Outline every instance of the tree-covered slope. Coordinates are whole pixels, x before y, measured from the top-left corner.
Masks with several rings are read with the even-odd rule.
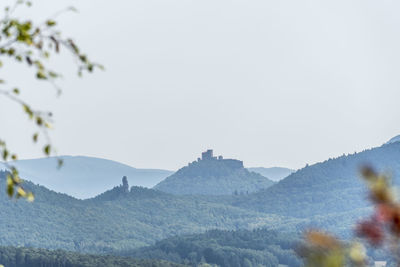
[[[197,266],[202,263],[215,264],[222,267],[228,267],[235,266],[239,267],[256,266],[269,266],[274,267],[283,264],[293,267],[300,266],[300,262],[294,252],[294,248],[298,245],[299,239],[296,234],[281,233],[264,229],[258,229],[251,231],[246,230],[228,231],[212,230],[202,234],[195,234],[179,236],[168,238],[158,242],[151,246],[138,249],[134,251],[126,251],[121,254],[137,258],[152,259],[162,259],[179,263],[189,264],[192,266]]]
[[[22,178],[47,187],[54,191],[64,193],[82,199],[93,197],[109,189],[118,184],[121,176],[127,176],[130,184],[137,186],[152,187],[174,172],[165,170],[153,169],[139,169],[113,161],[99,158],[79,156],[62,156],[64,164],[62,168],[57,168],[57,162],[58,158],[46,158],[27,160],[21,160],[11,163],[17,167]],[[0,162],[0,169],[6,169],[6,166]]]
[[[392,170],[394,175],[400,173],[400,141],[359,153],[325,161],[299,170],[277,184],[265,190],[247,195],[175,195],[155,190],[137,187],[119,186],[91,199],[81,200],[51,191],[43,187],[27,182],[23,185],[35,193],[36,199],[34,203],[11,200],[4,194],[0,194],[0,205],[2,220],[0,220],[0,245],[30,246],[56,249],[59,248],[87,252],[112,252],[131,249],[151,244],[158,240],[175,235],[204,232],[211,229],[232,230],[265,227],[295,232],[311,226],[322,227],[348,236],[349,231],[358,218],[363,217],[369,212],[363,183],[358,177],[358,166],[369,163],[381,170]],[[214,161],[208,161],[212,168],[198,168],[204,172],[204,176],[227,172],[224,168],[213,168]],[[0,191],[5,192],[5,173],[0,173]],[[188,168],[180,171],[184,173],[198,167],[193,164]],[[240,166],[236,165],[237,170],[243,170]]]
[[[263,214],[223,204],[189,196],[176,196],[150,189],[134,187],[127,191],[123,186],[117,187],[95,198],[87,200],[80,200],[25,182],[24,186],[35,193],[36,199],[32,204],[22,200],[12,201],[4,194],[0,194],[0,209],[3,220],[0,220],[0,245],[30,246],[57,249],[57,248],[88,252],[106,252],[137,247],[151,244],[155,241],[177,234],[204,232],[209,229],[234,229],[245,228],[250,229],[265,226],[271,227],[290,225],[295,221],[279,216]],[[0,173],[0,192],[5,192],[5,173]]]
[[[59,250],[50,250],[30,248],[0,247],[0,264],[9,267],[101,267],[177,267],[185,265],[158,260],[147,260],[141,259],[141,260],[125,257],[105,256],[81,254]]]
[[[258,191],[270,187],[273,183],[271,180],[257,173],[249,171],[243,167],[243,162],[236,160],[210,158],[212,159],[204,159],[193,162],[179,170],[155,186],[154,188],[161,191],[179,195],[221,195],[246,194]]]
[[[368,164],[376,168],[381,171],[390,171],[396,179],[400,173],[400,141],[383,145],[383,146],[350,155],[344,156],[334,159],[330,159],[324,162],[309,166],[297,171],[273,186],[267,189],[251,195],[234,199],[233,204],[237,206],[256,210],[266,212],[290,216],[307,217],[332,213],[344,212],[369,206],[365,192],[365,188],[363,183],[359,177],[359,170],[361,166]]]

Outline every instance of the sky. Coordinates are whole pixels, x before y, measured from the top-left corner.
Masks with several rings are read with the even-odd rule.
[[[281,166],[297,169],[309,164],[372,147],[379,146],[400,132],[400,89],[400,1],[344,0],[327,1],[287,0],[130,0],[35,0],[32,9],[22,9],[17,14],[41,22],[64,7],[75,6],[80,13],[66,13],[58,18],[59,27],[66,36],[71,36],[92,59],[103,64],[106,69],[77,79],[73,60],[65,52],[48,63],[63,73],[63,79],[59,83],[64,93],[58,98],[52,86],[34,80],[32,70],[24,70],[23,66],[6,62],[0,72],[0,76],[8,81],[7,86],[21,88],[23,98],[38,108],[53,111],[55,126],[50,135],[59,155],[85,155],[111,159],[140,168],[160,168],[174,170],[197,158],[202,151],[211,148],[219,155],[243,160],[246,166]],[[31,135],[35,129],[18,106],[0,96],[0,135],[21,158],[34,158],[42,156],[41,148],[32,144]]]

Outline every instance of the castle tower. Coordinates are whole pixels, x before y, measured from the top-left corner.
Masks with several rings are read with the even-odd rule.
[[[209,160],[213,159],[213,151],[214,150],[211,149],[207,150],[208,151],[202,153],[202,160]]]
[[[124,193],[128,193],[129,191],[129,186],[128,181],[126,176],[123,176],[122,181],[122,188]]]

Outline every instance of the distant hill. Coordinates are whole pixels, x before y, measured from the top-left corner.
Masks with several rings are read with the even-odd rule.
[[[82,199],[93,197],[111,188],[120,182],[121,176],[127,176],[130,184],[135,186],[152,187],[174,172],[170,171],[155,169],[137,169],[124,164],[109,160],[91,157],[77,156],[62,156],[64,163],[61,169],[57,168],[57,158],[46,158],[27,160],[22,160],[12,163],[17,166],[21,176],[25,179],[44,186],[57,192],[65,193],[74,197]],[[4,164],[0,163],[0,170],[5,168]]]
[[[267,188],[273,184],[271,180],[255,172],[251,172],[243,167],[243,162],[232,159],[224,159],[221,157],[213,157],[211,149],[203,153],[202,158],[197,160],[182,168],[155,186],[154,189],[174,194],[183,195],[221,195],[244,194],[255,192],[259,190]]]
[[[365,186],[359,177],[359,168],[367,163],[380,171],[388,171],[393,174],[395,183],[399,181],[400,169],[400,142],[392,142],[376,148],[366,150],[362,152],[327,160],[323,162],[309,166],[297,171],[271,187],[251,195],[236,199],[233,204],[239,207],[253,209],[259,211],[284,215],[288,216],[305,217],[345,212],[370,206],[370,204],[367,200]]]
[[[177,196],[150,189],[135,187],[126,190],[126,186],[118,186],[94,198],[86,200],[78,200],[67,195],[54,192],[26,181],[23,187],[34,192],[36,198],[33,204],[23,200],[14,201],[9,199],[5,193],[0,193],[0,209],[6,220],[0,220],[0,245],[39,247],[53,249],[64,249],[82,252],[105,253],[126,249],[130,249],[152,244],[156,241],[174,235],[203,232],[212,229],[222,229],[231,230],[264,227],[278,228],[283,227],[291,227],[298,221],[281,216],[265,214],[230,206],[217,201],[200,199],[193,196]],[[5,192],[5,173],[0,171],[0,192]]]
[[[261,174],[263,176],[267,177],[271,180],[277,182],[285,178],[295,171],[296,170],[288,169],[290,168],[276,167],[267,168],[261,167],[254,167],[250,168],[246,168],[250,171]]]

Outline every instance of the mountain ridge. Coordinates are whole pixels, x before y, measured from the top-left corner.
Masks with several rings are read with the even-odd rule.
[[[295,172],[269,188],[265,189],[236,201],[233,205],[244,208],[251,208],[258,211],[297,217],[302,218],[327,213],[343,212],[370,206],[366,198],[366,188],[360,178],[359,169],[365,165],[370,165],[381,172],[385,172],[390,171],[394,178],[395,183],[399,182],[400,166],[400,142],[396,142],[365,150],[357,153],[328,160],[308,166]]]
[[[390,139],[390,140],[385,143],[385,144],[389,144],[397,142],[400,142],[400,135],[398,135],[394,137]]]
[[[119,183],[120,177],[127,176],[130,184],[139,186],[152,187],[166,177],[173,173],[172,171],[157,169],[142,169],[136,168],[111,160],[99,158],[83,156],[62,156],[58,157],[54,157],[24,160],[9,163],[18,168],[21,177],[25,179],[44,186],[55,191],[73,196],[77,198],[84,199],[94,197]],[[57,159],[62,159],[64,163],[60,169],[57,168]],[[7,169],[4,163],[0,163],[0,169]]]

